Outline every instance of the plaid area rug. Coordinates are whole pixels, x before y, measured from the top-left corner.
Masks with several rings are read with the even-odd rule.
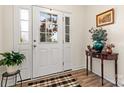
[[[77,83],[76,79],[73,78],[71,74],[67,74],[65,75],[60,75],[58,76],[45,79],[44,79],[37,81],[29,83],[28,84],[29,87],[81,87],[79,83],[78,85],[78,81]]]

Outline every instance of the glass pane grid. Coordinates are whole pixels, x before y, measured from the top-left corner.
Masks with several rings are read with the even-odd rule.
[[[58,16],[57,15],[48,13],[40,12],[40,23],[41,21],[40,30],[40,35],[41,33],[40,38],[40,42],[57,42],[57,38],[58,28],[57,20]]]
[[[23,43],[28,43],[29,41],[29,10],[27,9],[20,9],[20,42]]]
[[[69,17],[65,17],[65,42],[68,43],[70,42],[70,18]]]

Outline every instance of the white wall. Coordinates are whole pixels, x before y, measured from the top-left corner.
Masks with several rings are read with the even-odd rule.
[[[13,20],[14,15],[13,17],[14,13],[13,15],[13,6],[9,5],[10,6],[7,5],[5,6],[3,6],[3,14],[2,12],[3,16],[3,51],[12,51],[13,49],[13,26],[14,28],[13,22],[14,18]]]
[[[106,26],[102,27],[107,30],[108,36],[108,42],[114,43],[115,45],[115,49],[112,51],[119,53],[118,65],[118,69],[119,83],[124,83],[124,61],[123,63],[124,59],[123,58],[124,52],[123,48],[124,48],[124,21],[123,22],[124,18],[124,6],[86,6],[85,9],[85,33],[84,31],[85,35],[85,48],[88,44],[92,44],[92,42],[90,38],[91,38],[91,34],[87,31],[92,27],[95,27],[96,25],[96,15],[100,13],[110,9],[113,8],[115,9],[115,23],[111,25]],[[106,79],[110,80],[110,81],[114,82],[114,62],[113,62],[108,61],[104,63],[105,65],[105,75]],[[94,59],[95,62],[93,62],[93,71],[98,74],[100,75],[100,62],[97,62],[99,61]]]
[[[2,6],[0,6],[0,53],[2,50],[2,28],[3,30],[2,25],[2,16],[3,18],[2,11]]]
[[[13,50],[13,7],[11,6],[0,6],[0,52],[4,52]],[[2,73],[6,71],[5,67],[4,66],[0,66],[0,81],[1,79]],[[11,79],[14,77],[12,77],[10,78],[8,78],[12,80],[8,82],[8,86],[9,84],[13,84],[13,79]]]
[[[2,43],[4,42],[2,42],[3,38],[2,40],[3,34],[3,6],[0,6],[0,53],[4,52],[3,51]],[[1,75],[3,70],[4,70],[3,66],[0,66],[0,78],[1,80]],[[1,55],[0,57],[1,59]]]

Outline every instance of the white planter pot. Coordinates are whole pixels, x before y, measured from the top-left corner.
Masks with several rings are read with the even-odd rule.
[[[15,65],[13,66],[6,66],[6,68],[8,73],[13,73],[17,71],[19,67],[20,66]]]

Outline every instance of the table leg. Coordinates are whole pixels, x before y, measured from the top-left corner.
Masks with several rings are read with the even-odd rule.
[[[86,55],[86,73],[88,76],[88,55]]]
[[[17,79],[17,75],[15,75],[15,87],[16,85]]]
[[[19,73],[19,74],[21,82],[21,88],[22,86],[22,78],[20,72]]]
[[[5,86],[6,88],[8,77],[6,77]]]
[[[103,82],[104,77],[103,68],[104,70],[103,63],[103,59],[101,59],[101,71],[102,83],[102,87],[104,85]]]
[[[3,86],[3,77],[2,75],[1,86],[2,88]]]
[[[117,60],[115,60],[115,79],[116,85],[117,87],[118,76],[117,73],[118,75],[117,71],[118,73],[117,68]]]
[[[92,73],[92,54],[90,57],[90,70]]]

